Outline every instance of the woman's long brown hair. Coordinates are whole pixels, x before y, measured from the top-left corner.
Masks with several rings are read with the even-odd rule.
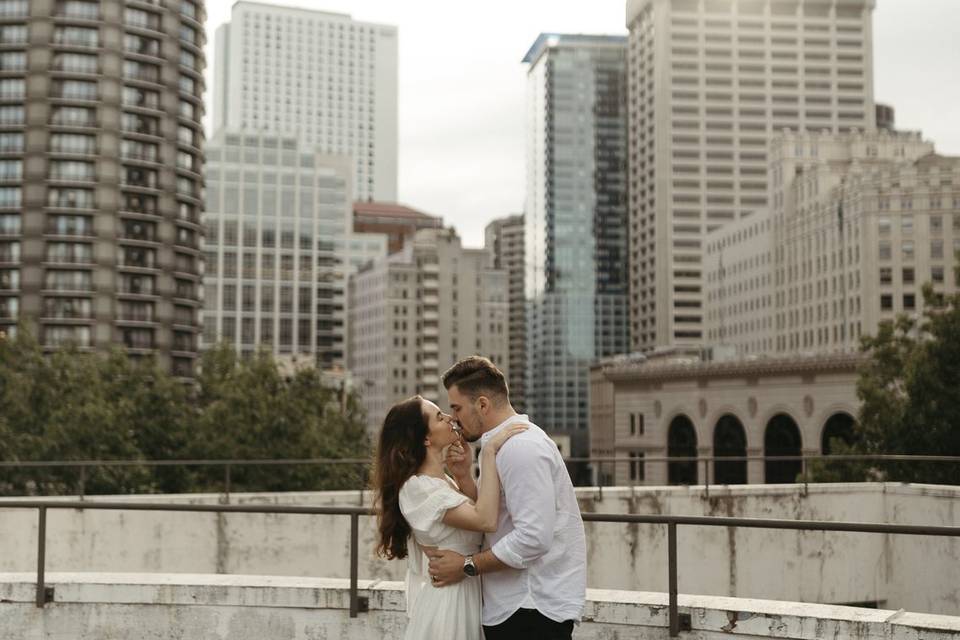
[[[378,508],[378,521],[379,541],[377,547],[377,554],[390,560],[407,557],[407,539],[411,530],[400,509],[399,500],[399,491],[405,481],[415,474],[425,460],[426,454],[425,440],[428,432],[428,425],[423,413],[421,396],[416,396],[392,406],[386,416],[379,438],[374,473],[375,504]]]

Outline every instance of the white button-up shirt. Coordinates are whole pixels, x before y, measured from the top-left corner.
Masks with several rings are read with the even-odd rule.
[[[537,426],[530,423],[526,415],[515,415],[481,436],[481,446],[509,425],[517,423],[531,424],[528,430],[509,439],[497,454],[496,465],[502,485],[497,532],[485,536],[484,549],[490,549],[497,558],[511,568],[482,574],[483,605],[482,624],[490,626],[502,623],[520,608],[533,608],[554,621],[579,620],[585,603],[586,577],[586,550],[584,528],[572,483],[556,444]]]

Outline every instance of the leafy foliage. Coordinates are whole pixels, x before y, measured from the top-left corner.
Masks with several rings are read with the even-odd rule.
[[[127,493],[221,491],[225,482],[224,467],[158,466],[136,463],[154,460],[215,459],[251,460],[325,458],[367,458],[369,447],[357,396],[325,386],[317,370],[307,369],[285,376],[267,352],[244,361],[228,346],[218,346],[205,354],[196,384],[186,385],[159,368],[153,359],[130,359],[120,350],[94,354],[66,348],[47,355],[23,327],[13,339],[0,340],[0,460],[10,462],[102,460],[132,461],[124,466],[92,467],[81,472],[76,466],[0,468],[0,495],[91,493]],[[232,467],[231,490],[280,491],[352,488],[365,481],[365,470],[354,465],[305,465]]]
[[[892,322],[882,323],[875,336],[863,336],[861,347],[870,357],[861,371],[856,391],[862,403],[859,419],[854,429],[854,441],[849,445],[834,441],[835,453],[937,455],[960,456],[960,294],[946,296],[934,292],[929,284],[924,287],[924,312],[919,322],[903,314]],[[830,463],[816,466],[814,477],[821,481],[854,480],[877,478],[897,481],[960,484],[960,465],[952,463],[885,462],[874,464]],[[960,282],[960,265],[955,276]]]

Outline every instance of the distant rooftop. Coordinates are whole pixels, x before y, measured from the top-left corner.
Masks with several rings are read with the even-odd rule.
[[[440,218],[398,203],[392,203],[373,201],[355,201],[353,207],[354,216],[371,216],[401,218],[424,221],[425,220],[437,220],[437,226],[441,225]]]
[[[546,49],[559,45],[625,45],[627,41],[627,36],[584,34],[541,33],[527,52],[522,61],[524,63],[534,64]]]

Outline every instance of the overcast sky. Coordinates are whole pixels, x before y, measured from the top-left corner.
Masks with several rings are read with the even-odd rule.
[[[457,228],[467,245],[481,246],[484,227],[490,220],[522,210],[524,197],[524,150],[525,67],[520,60],[540,32],[627,34],[624,24],[625,0],[491,0],[469,3],[452,0],[287,0],[278,4],[351,14],[357,20],[393,24],[399,28],[399,201],[439,216]],[[875,100],[895,106],[898,128],[919,130],[936,143],[939,152],[960,156],[960,0],[878,0],[874,16]],[[212,108],[213,35],[216,27],[229,19],[230,0],[208,0],[207,92],[207,127]]]

